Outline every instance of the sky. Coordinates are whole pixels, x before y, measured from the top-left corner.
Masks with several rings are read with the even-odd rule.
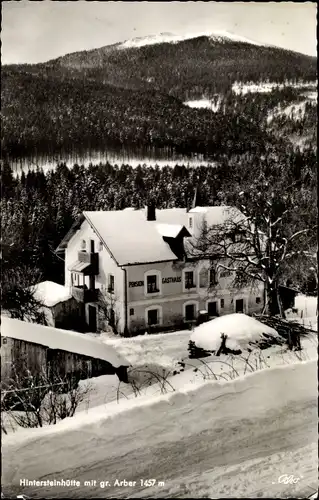
[[[316,27],[317,6],[315,2],[169,2],[88,2],[81,0],[76,2],[47,0],[41,1],[2,1],[2,64],[43,62],[71,52],[92,49],[126,40],[135,37],[139,37],[166,32],[177,34],[190,34],[205,31],[224,30],[262,43],[270,44],[311,55],[317,54]]]

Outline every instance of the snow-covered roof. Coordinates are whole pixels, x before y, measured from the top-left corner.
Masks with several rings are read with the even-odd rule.
[[[1,336],[12,338],[49,347],[52,349],[57,349],[78,354],[89,357],[107,361],[114,367],[117,368],[120,366],[129,366],[128,362],[122,355],[118,354],[113,347],[104,343],[100,340],[87,335],[72,331],[64,330],[9,318],[1,315]]]
[[[84,211],[81,220],[86,220],[113,257],[119,266],[177,260],[177,256],[171,249],[168,243],[164,241],[163,237],[176,237],[184,229],[184,235],[191,236],[187,230],[189,214],[184,208],[156,209],[156,221],[148,221],[146,217],[146,210],[96,211]],[[216,206],[214,207],[197,207],[189,212],[192,213],[201,212],[208,225],[224,224],[228,220],[238,216],[244,217],[236,208],[225,206]],[[78,220],[58,247],[58,251],[66,247],[69,240],[81,226]]]
[[[217,351],[221,344],[221,334],[227,335],[226,345],[229,349],[236,350],[241,350],[249,347],[249,342],[257,343],[262,339],[263,333],[275,337],[279,337],[276,330],[260,322],[254,318],[241,313],[236,313],[222,316],[202,324],[195,328],[191,336],[191,340],[195,342],[196,346],[209,351]]]
[[[46,307],[51,307],[61,302],[68,300],[72,297],[69,289],[64,286],[54,282],[50,281],[44,281],[33,286],[34,294],[35,298],[43,303]]]
[[[206,221],[208,226],[220,225],[230,221],[235,222],[243,219],[244,216],[236,207],[226,206],[202,207],[198,206],[193,208],[188,212],[191,214],[202,214]]]
[[[157,224],[157,229],[160,235],[173,238],[177,237],[180,232],[182,231],[183,227],[182,225],[176,224]]]
[[[84,216],[105,245],[109,250],[119,265],[176,260],[177,258],[169,246],[163,239],[157,228],[157,223],[161,221],[161,211],[157,211],[156,221],[147,221],[144,209],[134,211],[108,211],[84,212]],[[164,222],[167,222],[166,217]]]

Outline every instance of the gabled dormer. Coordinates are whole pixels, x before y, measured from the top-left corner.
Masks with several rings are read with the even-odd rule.
[[[179,260],[183,260],[185,256],[184,242],[184,238],[190,237],[191,235],[189,231],[187,230],[185,226],[172,224],[158,224],[157,227],[158,231],[162,236],[163,240],[168,244],[171,250],[176,256]]]

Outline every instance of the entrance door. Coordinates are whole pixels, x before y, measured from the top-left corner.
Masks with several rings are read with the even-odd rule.
[[[110,308],[109,313],[109,323],[111,327],[114,327],[115,325],[115,313],[113,308]]]
[[[152,310],[148,310],[147,314],[148,320],[148,326],[157,325],[159,321],[158,320],[158,309],[150,309]]]
[[[208,316],[211,317],[216,317],[217,315],[217,302],[215,301],[211,302],[210,302],[206,305],[208,305]]]
[[[188,321],[193,321],[195,318],[195,306],[194,304],[190,304],[185,306],[185,320]]]
[[[97,311],[96,307],[92,306],[93,305],[88,305],[88,314],[89,324],[89,328],[91,332],[96,332],[97,328]]]
[[[244,311],[244,300],[242,299],[237,299],[236,302],[236,313],[243,313]]]

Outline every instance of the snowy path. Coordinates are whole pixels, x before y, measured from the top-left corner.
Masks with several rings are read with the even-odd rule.
[[[16,440],[15,435],[4,439],[2,450],[2,485],[6,495],[14,495],[22,492],[34,498],[82,497],[121,498],[147,497],[158,498],[249,497],[306,498],[317,486],[317,362],[308,362],[261,371],[225,384],[207,383],[199,388],[166,396],[146,405],[137,402],[135,407],[117,414],[113,417],[96,420],[91,417],[85,422],[74,417],[67,428],[64,424],[46,432],[41,428],[30,438]],[[18,487],[21,478],[43,480],[81,480],[81,487]],[[139,481],[152,478],[165,482],[164,486],[141,487]],[[282,484],[277,480],[283,473],[299,478],[296,484]],[[114,486],[115,479],[137,481],[136,486]],[[96,486],[83,486],[86,480],[97,480]],[[111,485],[101,489],[100,481],[109,481]]]

